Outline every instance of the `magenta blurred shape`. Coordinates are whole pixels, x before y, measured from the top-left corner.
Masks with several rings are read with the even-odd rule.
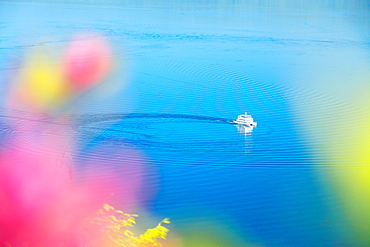
[[[107,74],[111,66],[112,61],[112,53],[110,45],[104,37],[95,33],[80,33],[68,43],[63,59],[64,67],[67,78],[72,83],[72,87],[78,90],[82,90],[90,88],[103,79]]]

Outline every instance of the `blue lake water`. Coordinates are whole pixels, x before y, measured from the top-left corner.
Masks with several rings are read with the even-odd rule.
[[[297,1],[289,4],[284,1],[250,1],[145,1],[62,1],[51,3],[40,1],[0,1],[0,63],[2,74],[2,92],[5,92],[5,76],[14,69],[7,63],[18,60],[24,50],[41,42],[57,46],[68,40],[74,33],[83,30],[98,30],[111,40],[116,51],[115,59],[122,62],[117,64],[117,72],[113,80],[127,85],[110,98],[80,101],[79,115],[83,120],[74,130],[80,134],[82,146],[107,145],[116,148],[138,148],[144,153],[153,172],[153,181],[148,174],[146,189],[156,188],[154,198],[145,202],[146,209],[157,217],[169,217],[179,236],[209,222],[214,228],[207,226],[211,235],[220,235],[217,224],[223,225],[227,243],[219,246],[247,246],[252,243],[261,246],[355,246],[355,241],[350,232],[351,225],[340,211],[343,206],[323,173],[331,173],[331,162],[323,154],[326,146],[318,140],[327,138],[324,131],[315,133],[316,127],[330,131],[330,113],[343,112],[347,118],[354,119],[368,112],[351,101],[357,90],[369,82],[347,80],[367,72],[369,63],[369,7],[366,1]],[[231,122],[244,111],[252,115],[259,125],[251,132],[243,133]],[[349,133],[332,131],[345,141]],[[341,147],[332,146],[334,152],[341,153]]]

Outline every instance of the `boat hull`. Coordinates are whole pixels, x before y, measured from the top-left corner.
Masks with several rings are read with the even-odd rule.
[[[257,126],[257,122],[251,122],[247,123],[249,122],[234,121],[232,122],[235,124],[242,125],[251,127],[255,127]]]

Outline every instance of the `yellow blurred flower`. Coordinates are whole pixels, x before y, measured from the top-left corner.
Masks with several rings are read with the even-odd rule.
[[[53,107],[58,106],[64,102],[67,98],[69,89],[67,88],[67,84],[64,79],[60,65],[54,60],[52,58],[51,54],[45,49],[38,49],[27,57],[26,58],[23,70],[21,72],[20,79],[17,88],[22,100],[27,104],[32,104],[29,106],[38,109],[49,109]]]
[[[155,228],[149,229],[144,233],[138,236],[137,236],[131,231],[127,228],[133,227],[136,223],[135,218],[139,216],[135,214],[126,214],[119,210],[115,210],[111,205],[105,204],[103,208],[98,213],[98,217],[92,220],[92,224],[102,226],[102,235],[103,237],[102,242],[97,244],[96,246],[114,247],[149,247],[162,246],[159,240],[162,239],[166,239],[167,233],[169,230],[165,227],[161,225],[164,223],[170,223],[169,219],[165,219],[160,222]]]

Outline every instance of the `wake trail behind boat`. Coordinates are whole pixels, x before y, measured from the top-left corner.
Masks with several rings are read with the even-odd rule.
[[[86,115],[76,116],[76,119],[79,119],[85,122],[99,122],[117,120],[133,119],[137,118],[144,119],[149,119],[151,118],[158,119],[162,118],[167,119],[189,119],[196,120],[211,121],[215,121],[225,123],[233,123],[233,120],[225,118],[205,116],[195,115],[181,114],[159,113],[130,113],[128,114],[102,114]]]

